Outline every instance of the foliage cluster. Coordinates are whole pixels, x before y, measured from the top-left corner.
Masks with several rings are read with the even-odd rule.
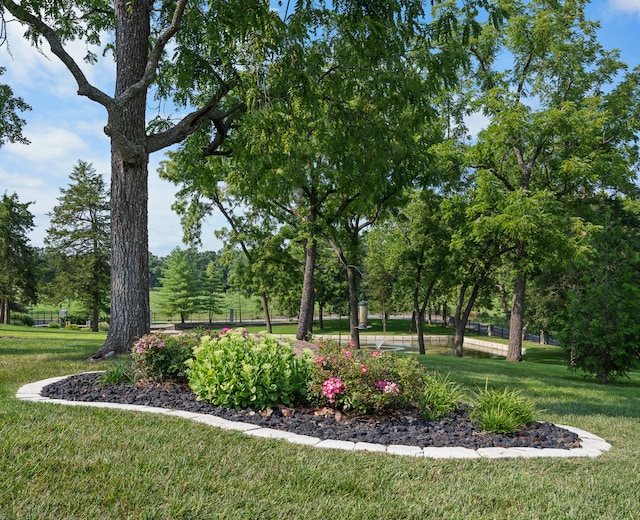
[[[419,409],[424,417],[430,420],[436,420],[444,416],[449,412],[457,410],[465,398],[465,393],[462,386],[450,380],[448,376],[443,376],[436,372],[427,376],[424,381],[424,388],[420,395]]]
[[[263,409],[281,404],[290,406],[305,399],[309,371],[307,359],[296,356],[291,346],[280,343],[276,337],[268,335],[251,334],[244,329],[223,329],[218,335],[202,338],[201,345],[195,349],[193,359],[187,361],[187,374],[191,388],[199,398],[220,406],[239,408],[249,407]]]
[[[141,337],[132,348],[132,369],[137,381],[168,382],[186,382],[186,361],[193,357],[193,350],[200,342],[201,334],[196,333],[173,336],[162,333],[153,333]]]
[[[27,313],[15,313],[15,312],[11,314],[11,325],[20,325],[33,326],[34,322],[33,318]]]
[[[379,350],[354,349],[333,343],[321,346],[319,355],[313,359],[310,355],[297,356],[290,345],[281,343],[275,336],[249,333],[246,329],[224,329],[214,336],[195,334],[176,336],[159,333],[142,336],[133,347],[131,359],[117,359],[102,376],[101,384],[148,382],[187,382],[198,398],[219,406],[241,409],[248,408],[260,410],[281,405],[292,406],[298,404],[329,407],[358,414],[380,415],[393,412],[408,406],[417,408],[425,419],[433,421],[445,418],[448,413],[458,411],[465,403],[470,405],[472,418],[477,420],[483,430],[499,433],[512,433],[533,421],[538,411],[530,400],[513,390],[485,388],[474,393],[467,393],[463,386],[436,372],[428,373],[415,356],[398,356]]]
[[[341,410],[365,414],[374,414],[387,412],[401,408],[406,405],[417,402],[418,393],[425,374],[424,369],[413,356],[401,357],[391,355],[385,351],[347,348],[331,343],[320,347],[320,355],[315,358],[310,370],[309,393],[309,401],[316,405],[326,405]]]
[[[474,396],[475,403],[471,416],[479,422],[483,430],[506,434],[515,432],[522,426],[532,423],[538,411],[532,401],[524,397],[518,391],[505,388],[501,390],[488,387],[486,384],[484,389],[477,391]]]

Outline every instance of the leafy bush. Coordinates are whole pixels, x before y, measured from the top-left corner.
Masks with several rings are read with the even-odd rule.
[[[99,381],[102,386],[112,385],[117,383],[132,384],[136,383],[135,373],[133,369],[131,359],[119,359],[112,363],[110,367],[101,374]]]
[[[52,321],[47,324],[48,329],[49,328],[55,329],[59,329],[60,328],[60,324],[57,322]]]
[[[65,329],[68,330],[79,330],[79,325],[74,323],[70,323],[66,325],[65,324]]]
[[[193,350],[200,342],[200,334],[183,334],[179,336],[173,336],[161,333],[153,333],[144,336],[137,341],[132,349],[133,370],[137,380],[144,381],[167,382],[186,382],[186,366],[185,362],[193,357]]]
[[[465,394],[462,386],[449,380],[449,377],[435,373],[426,377],[424,387],[420,397],[419,404],[420,411],[423,416],[429,420],[436,420],[443,417],[449,412],[457,410],[463,401]]]
[[[25,325],[30,327],[34,325],[34,321],[32,317],[28,314],[24,313],[15,313],[15,312],[11,314],[11,324],[16,325]]]
[[[474,397],[475,405],[470,416],[479,422],[483,430],[496,433],[513,433],[522,427],[532,423],[536,414],[538,413],[532,401],[522,396],[517,390],[502,389],[504,390],[490,389],[485,384],[485,389],[478,391]]]
[[[308,380],[309,362],[307,358],[300,358],[296,356],[291,345],[283,345],[273,336],[252,335],[242,329],[223,329],[217,336],[203,337],[201,345],[194,350],[194,358],[186,362],[188,367],[187,373],[190,386],[199,399],[205,400],[215,405],[233,408],[245,408],[264,409],[281,404],[290,406],[304,399]]]
[[[108,322],[100,321],[98,325],[98,330],[102,332],[107,332],[109,329],[109,324]]]
[[[326,405],[343,410],[350,410],[363,414],[376,414],[400,408],[409,403],[415,403],[424,375],[424,369],[413,356],[397,357],[378,350],[342,348],[338,345],[330,344],[320,348],[320,355],[316,357],[311,369],[311,377],[309,387],[309,400],[311,404]]]

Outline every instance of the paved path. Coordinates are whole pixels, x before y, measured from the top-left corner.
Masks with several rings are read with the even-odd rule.
[[[19,399],[36,402],[45,402],[77,406],[87,406],[129,410],[161,414],[179,417],[203,423],[226,430],[235,430],[257,437],[285,440],[297,444],[312,446],[319,448],[328,448],[355,451],[379,452],[397,455],[446,459],[461,459],[482,458],[497,459],[502,458],[567,457],[598,457],[612,446],[601,438],[583,430],[567,426],[561,426],[579,435],[582,447],[568,450],[558,449],[517,448],[482,448],[475,450],[458,447],[428,447],[424,448],[402,445],[388,445],[332,440],[321,440],[315,437],[300,435],[284,431],[259,427],[252,424],[226,420],[215,416],[171,409],[134,405],[100,402],[87,402],[52,399],[40,396],[43,387],[64,379],[69,376],[62,376],[48,379],[28,384],[20,388],[15,396]]]

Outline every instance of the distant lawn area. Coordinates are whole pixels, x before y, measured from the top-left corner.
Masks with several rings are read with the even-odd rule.
[[[143,413],[20,401],[14,397],[20,385],[55,376],[105,369],[111,361],[88,362],[86,358],[100,346],[106,334],[0,325],[0,519],[329,519],[569,519],[588,520],[640,518],[640,373],[605,387],[568,369],[557,347],[530,345],[524,362],[439,356],[420,357],[421,362],[472,388],[488,384],[519,389],[545,411],[540,419],[581,428],[603,437],[613,448],[598,458],[553,459],[447,460],[413,458],[373,453],[324,450],[291,444],[285,441],[254,438],[177,418]]]
[[[369,328],[360,331],[360,335],[404,335],[417,334],[410,329],[411,321],[407,319],[388,319],[386,332],[383,332],[382,323],[380,319],[370,319],[368,322]],[[314,321],[313,334],[322,335],[337,335],[341,333],[348,336],[349,332],[349,321],[347,317],[343,317],[342,320],[335,318],[324,320],[322,330],[319,326],[318,320]],[[425,335],[453,335],[453,329],[437,325],[431,325],[431,326],[424,324],[424,331]],[[277,334],[295,334],[297,329],[297,323],[289,323],[283,324],[276,321],[273,327],[273,332]],[[244,325],[244,327],[253,332],[266,330],[264,326]]]

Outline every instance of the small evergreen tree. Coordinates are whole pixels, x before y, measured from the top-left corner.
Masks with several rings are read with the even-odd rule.
[[[176,247],[167,258],[167,267],[161,279],[160,298],[161,308],[170,315],[178,313],[182,324],[189,316],[200,307],[201,281],[198,275],[193,257],[189,252]]]
[[[216,313],[222,312],[223,304],[223,279],[221,270],[218,264],[214,261],[210,261],[207,266],[203,283],[203,296],[205,301],[205,305],[208,310],[208,315],[209,323],[211,324],[213,320],[213,314]]]
[[[34,302],[36,298],[36,294],[38,275],[35,249],[29,245],[27,234],[34,226],[34,215],[27,209],[32,202],[20,203],[16,193],[9,196],[5,193],[0,200],[0,323],[10,324],[10,311],[17,306]]]
[[[80,300],[90,313],[92,330],[97,333],[100,311],[108,311],[108,299],[110,288],[110,232],[109,199],[104,181],[101,175],[96,172],[92,165],[80,160],[74,167],[70,175],[71,182],[67,188],[60,188],[61,195],[58,199],[59,203],[49,215],[51,219],[45,243],[53,255],[56,271],[53,288],[59,299],[69,298]]]

